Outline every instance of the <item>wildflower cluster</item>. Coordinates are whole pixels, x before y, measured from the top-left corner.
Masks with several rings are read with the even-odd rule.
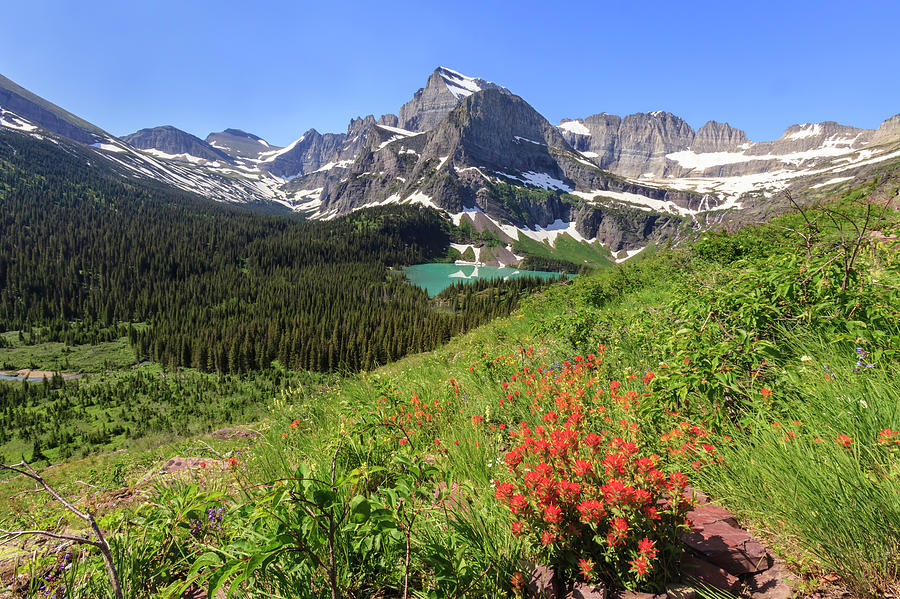
[[[868,362],[869,358],[868,352],[866,352],[861,346],[856,348],[857,359],[855,367],[852,372],[860,372],[864,368],[869,369],[874,368],[875,364]]]
[[[887,428],[881,430],[877,438],[877,443],[892,452],[900,451],[900,434],[896,431]]]
[[[636,391],[625,391],[617,380],[601,387],[596,376],[602,360],[594,354],[561,364],[559,369],[517,373],[503,388],[516,401],[512,383],[524,383],[524,396],[531,398],[532,413],[539,417],[540,425],[523,422],[509,434],[513,445],[503,458],[510,476],[506,482],[496,481],[495,497],[507,507],[512,517],[512,533],[522,537],[563,574],[593,581],[600,579],[629,588],[648,584],[656,586],[665,578],[667,565],[678,550],[677,536],[686,528],[685,516],[690,507],[685,491],[689,479],[679,471],[667,474],[661,470],[661,458],[643,449],[640,428],[626,417],[640,399]],[[589,420],[601,425],[594,431],[589,425]]]
[[[408,445],[420,437],[425,439],[433,438],[455,409],[459,403],[449,399],[423,399],[415,392],[407,402],[399,402],[392,412],[382,408],[378,408],[378,415],[382,423],[395,431],[395,440],[402,446]],[[459,391],[458,385],[453,381],[450,386],[450,391],[455,398]],[[436,439],[435,445],[440,445],[440,441]],[[438,451],[446,452],[445,448]]]
[[[73,556],[72,551],[66,551],[64,555],[57,558],[57,562],[55,566],[42,576],[41,584],[38,590],[38,596],[44,599],[61,599],[67,596],[63,574],[71,567]]]
[[[196,539],[199,539],[210,533],[221,531],[222,525],[226,510],[224,505],[219,507],[208,507],[206,514],[206,519],[193,518],[189,520],[190,527],[189,534]]]
[[[693,469],[699,469],[707,465],[724,465],[724,458],[716,453],[716,449],[711,441],[709,432],[704,428],[686,421],[680,421],[667,433],[660,436],[660,443],[677,462],[688,461]]]

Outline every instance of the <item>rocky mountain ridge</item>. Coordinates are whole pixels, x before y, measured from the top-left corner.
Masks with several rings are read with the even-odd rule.
[[[232,157],[238,159],[259,159],[261,154],[282,149],[280,147],[271,145],[260,137],[239,129],[228,128],[221,132],[210,133],[205,139],[206,143],[217,149],[224,151]]]
[[[790,126],[778,141],[754,143],[730,124],[710,121],[696,131],[680,117],[661,111],[619,117],[602,113],[553,126],[521,98],[501,86],[439,66],[397,114],[352,118],[345,133],[323,133],[311,129],[285,148],[274,147],[261,138],[236,128],[209,134],[205,141],[173,127],[148,128],[119,140],[4,79],[0,81],[0,124],[28,135],[57,134],[90,146],[125,176],[155,179],[215,200],[285,207],[313,218],[331,218],[367,206],[392,203],[419,203],[437,208],[458,224],[464,221],[509,243],[504,256],[514,255],[512,244],[523,237],[552,244],[559,235],[601,244],[611,252],[634,252],[648,244],[678,237],[682,232],[742,217],[759,218],[773,209],[778,193],[786,189],[811,191],[838,186],[890,159],[900,157],[900,115],[887,120],[878,130],[859,129],[830,122]]]
[[[191,157],[212,162],[221,161],[228,163],[233,162],[233,157],[221,149],[216,148],[205,141],[172,126],[162,126],[152,128],[142,129],[132,134],[119,138],[132,147],[157,153],[161,157],[177,159],[183,155],[188,162]]]
[[[582,119],[563,119],[559,126],[568,142],[600,167],[624,176],[640,178],[736,176],[769,172],[788,164],[832,158],[870,145],[899,139],[898,126],[889,119],[877,130],[855,128],[830,121],[812,124],[791,125],[778,140],[755,143],[749,140],[744,131],[733,127],[729,123],[708,122],[695,132],[685,121],[670,113],[658,111],[628,115],[624,118],[603,113]]]

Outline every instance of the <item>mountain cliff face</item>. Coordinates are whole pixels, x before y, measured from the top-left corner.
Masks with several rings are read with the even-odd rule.
[[[421,132],[435,128],[457,106],[462,99],[476,92],[487,89],[506,90],[496,84],[477,78],[471,78],[444,67],[439,67],[430,76],[425,87],[417,91],[411,100],[400,109],[396,126],[405,130]]]
[[[401,137],[389,128],[375,126],[370,135],[367,147],[345,174],[313,183],[322,187],[320,212],[326,219],[370,204],[413,202],[434,206],[456,216],[455,220],[468,219],[480,229],[490,228],[507,240],[515,242],[519,228],[536,231],[563,224],[584,239],[604,238],[613,252],[674,235],[684,226],[681,210],[716,205],[712,197],[638,185],[611,175],[586,160],[567,143],[562,133],[519,97],[504,90],[488,89],[469,95],[436,126],[423,133],[406,132]],[[647,214],[646,207],[626,202],[650,201],[669,214]],[[311,184],[299,179],[292,183],[300,188]]]
[[[605,114],[595,115],[583,120],[564,120],[559,127],[568,142],[592,159],[600,167],[627,176],[639,176],[647,172],[664,173],[667,154],[682,149],[693,141],[694,131],[688,124],[678,117],[669,113],[658,111],[651,113],[641,113],[629,115],[624,118]]]
[[[720,123],[713,121],[708,121],[695,134],[690,144],[690,149],[698,153],[728,152],[739,148],[749,142],[744,131],[733,127],[726,123]]]
[[[495,84],[481,79],[467,77],[444,67],[439,67],[430,76],[425,87],[418,90],[410,101],[401,107],[398,114],[384,114],[376,120],[373,115],[352,119],[345,134],[321,134],[313,129],[307,132],[295,143],[279,152],[260,155],[263,169],[276,176],[288,179],[310,174],[324,167],[344,169],[357,157],[365,146],[367,137],[375,125],[412,132],[421,132],[429,130],[436,126],[466,97],[483,89],[506,90]]]
[[[159,152],[171,156],[185,155],[209,161],[216,161],[233,162],[232,157],[222,150],[214,147],[199,138],[172,126],[161,126],[141,130],[121,138],[126,143],[135,148]]]
[[[696,132],[680,118],[664,112],[630,114],[623,118],[614,115],[600,114],[577,120],[563,119],[558,127],[571,145],[598,166],[623,176],[658,181],[668,178],[701,177],[737,177],[813,165],[876,144],[887,143],[900,139],[900,123],[886,121],[878,131],[854,128],[829,121],[815,124],[791,125],[777,141],[752,143],[743,131],[728,124],[709,121]]]
[[[6,111],[12,112],[32,124],[81,143],[90,145],[99,142],[106,134],[99,128],[32,93],[0,75],[0,106]]]
[[[872,136],[872,140],[873,144],[889,143],[900,139],[900,114],[898,114],[886,120],[885,120]]]

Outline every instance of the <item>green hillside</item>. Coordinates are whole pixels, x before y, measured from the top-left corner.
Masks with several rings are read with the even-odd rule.
[[[132,444],[124,454],[91,457],[46,469],[47,479],[68,497],[88,497],[108,535],[127,596],[177,597],[197,589],[251,597],[520,597],[529,562],[554,566],[562,579],[602,581],[611,587],[656,593],[685,578],[679,563],[687,502],[678,499],[687,483],[734,512],[794,572],[796,592],[810,596],[824,587],[862,597],[891,596],[900,584],[900,389],[895,380],[900,364],[900,221],[896,210],[864,202],[874,183],[851,190],[842,200],[729,234],[708,232],[693,245],[668,250],[550,287],[527,300],[509,317],[494,320],[428,352],[412,355],[383,367],[326,381],[306,381],[278,391],[245,436],[206,436],[151,447]],[[32,575],[30,597],[54,588],[68,597],[111,597],[109,578],[97,551],[81,546],[67,559],[47,544],[36,561],[24,559],[31,547],[10,548],[7,562]],[[3,527],[84,531],[85,526],[43,495],[19,492],[29,487],[21,476],[2,485]],[[198,456],[204,463],[177,475],[158,474],[172,456]],[[695,583],[701,597],[728,596]],[[593,252],[575,245],[569,259]]]

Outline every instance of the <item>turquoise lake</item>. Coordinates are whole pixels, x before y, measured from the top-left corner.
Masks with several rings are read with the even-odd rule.
[[[431,298],[449,286],[459,282],[471,282],[479,279],[516,278],[526,276],[531,276],[549,279],[558,277],[560,273],[538,271],[520,270],[515,268],[486,266],[466,266],[444,263],[429,263],[405,267],[401,270],[406,276],[410,283],[425,289]],[[573,277],[576,275],[567,275]]]

